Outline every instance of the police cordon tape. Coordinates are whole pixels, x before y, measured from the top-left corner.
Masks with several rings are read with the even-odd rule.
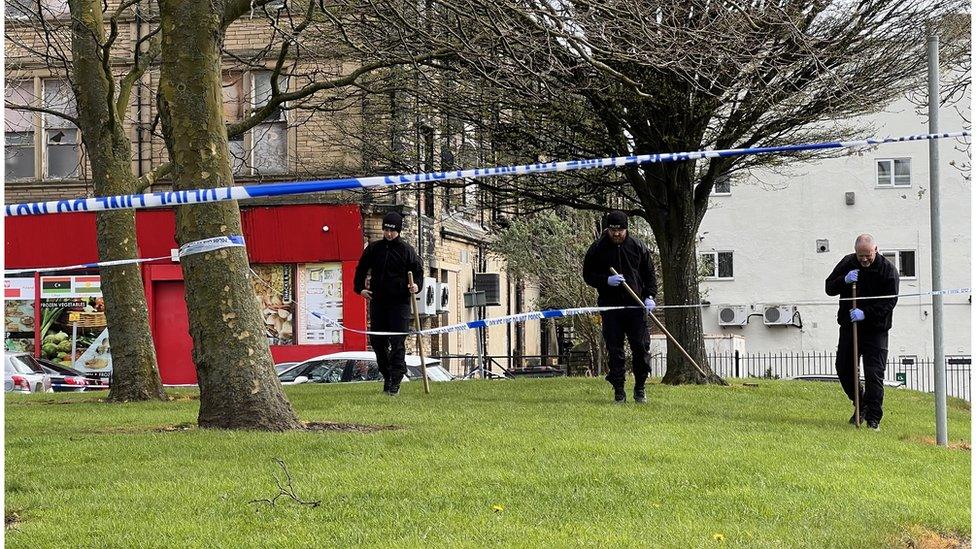
[[[4,270],[4,276],[28,273],[45,272],[55,272],[94,269],[105,267],[125,265],[159,261],[171,259],[171,256],[160,256],[162,257],[131,259],[119,260],[80,264],[68,266],[54,267],[45,267],[18,269]]]
[[[20,269],[4,270],[4,276],[19,274],[41,272],[57,272],[77,270],[95,269],[99,268],[168,260],[173,260],[172,256],[161,256],[161,257],[115,260],[58,267],[44,267]],[[182,258],[190,255],[203,253],[229,247],[245,247],[244,236],[235,235],[208,238],[188,243],[180,247],[177,255]]]
[[[894,143],[970,136],[969,131],[921,134],[896,137],[777,146],[651,154],[492,167],[463,170],[323,180],[257,185],[225,187],[50,201],[5,205],[5,216],[40,215],[61,213],[153,208],[288,195],[418,183],[554,172],[629,166],[647,163],[684,161],[709,158],[873,146]]]
[[[644,308],[637,306],[614,306],[610,307],[590,307],[537,311],[477,320],[440,327],[430,328],[421,331],[395,332],[360,330],[348,327],[313,310],[311,314],[323,321],[326,326],[360,334],[386,336],[431,335],[457,332],[488,327],[498,325],[550,318],[559,318],[615,310]],[[857,300],[887,299],[896,298],[941,295],[966,294],[970,293],[970,288],[958,288],[945,290],[880,296],[858,297]],[[657,306],[656,309],[704,308],[712,306],[711,304],[688,304],[686,305],[667,305]],[[837,304],[838,299],[797,302],[789,301],[791,305]],[[852,298],[840,298],[841,302]]]

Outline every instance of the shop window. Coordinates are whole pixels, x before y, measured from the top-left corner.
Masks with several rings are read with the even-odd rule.
[[[896,250],[892,251],[885,251],[879,252],[897,268],[901,278],[912,279],[916,278],[916,252],[913,250]]]
[[[267,118],[252,130],[251,135],[253,143],[251,165],[255,175],[268,174],[282,174],[287,172],[287,122],[283,106],[279,106],[273,110]],[[267,105],[272,95],[271,77],[272,71],[260,71],[252,73],[253,87],[253,108],[257,110]],[[278,83],[279,91],[287,91],[287,79],[279,74]]]
[[[12,109],[4,107],[5,121],[5,171],[7,180],[32,179],[36,177],[35,166],[34,121],[34,113],[26,110]],[[5,104],[22,105],[28,106],[32,104],[34,95],[33,81],[29,80],[7,81],[5,88]]]
[[[4,282],[4,301],[5,309],[4,313],[5,349],[14,352],[28,352],[33,353],[35,349],[35,338],[34,340],[36,317],[34,304],[35,292],[35,279],[31,276],[19,278],[6,278]]]
[[[80,170],[80,160],[79,133],[77,129],[70,121],[55,115],[45,113],[43,117],[44,121],[44,143],[45,169],[44,178],[58,179],[77,178]],[[58,79],[45,79],[43,83],[43,101],[46,108],[74,117],[76,113],[75,99],[70,86],[66,81]]]
[[[297,343],[302,344],[341,344],[343,340],[342,324],[343,304],[342,263],[335,262],[331,263],[311,263],[298,265],[296,280],[296,298],[300,330],[297,335]]]
[[[700,253],[700,270],[706,279],[718,280],[725,279],[733,279],[733,251],[710,251]]]
[[[37,320],[40,324],[41,352],[39,357],[71,367],[87,374],[106,376],[111,375],[112,361],[107,323],[104,312],[105,304],[101,293],[100,276],[93,275],[68,275],[40,277],[40,310]]]
[[[896,158],[894,159],[881,159],[877,160],[877,187],[907,187],[911,186],[911,158]]]
[[[294,297],[294,266],[287,264],[257,264],[251,266],[251,281],[264,323],[266,336],[270,345],[289,345],[294,343],[294,316],[295,310]]]

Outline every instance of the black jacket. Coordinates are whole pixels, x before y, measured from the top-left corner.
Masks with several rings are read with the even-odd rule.
[[[611,240],[606,230],[602,237],[592,244],[585,255],[583,266],[583,278],[587,284],[598,290],[598,306],[638,305],[622,285],[611,287],[607,282],[611,267],[624,276],[627,283],[642,300],[656,295],[657,287],[650,251],[642,242],[628,235],[622,244],[616,245]]]
[[[359,294],[365,289],[367,272],[371,274],[370,289],[373,301],[381,303],[408,303],[411,295],[407,288],[408,279],[407,275],[408,271],[413,272],[415,285],[423,286],[423,268],[419,257],[413,248],[399,237],[390,241],[383,239],[370,243],[365,249],[356,268],[354,280],[354,291]]]
[[[873,263],[867,268],[861,267],[854,253],[847,255],[839,262],[825,281],[825,289],[828,296],[852,297],[852,287],[843,280],[849,271],[856,269],[860,270],[857,284],[858,308],[864,312],[865,318],[860,324],[865,328],[875,332],[886,332],[892,327],[892,313],[898,298],[860,300],[861,297],[892,295],[899,294],[899,277],[896,267],[878,252]],[[839,325],[851,325],[850,313],[853,301],[840,301],[837,317]]]

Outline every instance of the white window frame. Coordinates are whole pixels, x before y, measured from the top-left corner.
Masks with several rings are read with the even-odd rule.
[[[28,177],[11,177],[9,172],[5,175],[9,181],[27,181],[36,180],[38,171],[37,160],[37,118],[33,111],[24,111],[29,121],[29,128],[10,128],[10,118],[7,118],[4,128],[5,140],[5,154],[9,154],[12,149],[29,150],[32,172]],[[36,88],[34,79],[12,79],[4,82],[5,99],[16,99],[15,104],[22,103],[31,106],[36,104]],[[11,144],[8,136],[23,135],[29,134],[29,143],[23,143]],[[14,98],[10,90],[22,86],[27,88],[27,95],[16,93],[18,97]]]
[[[875,161],[875,180],[876,188],[910,188],[912,185],[911,157],[894,157],[890,158],[877,158]],[[895,173],[895,166],[896,162],[908,162],[908,178],[907,183],[897,183],[898,177]],[[881,183],[880,165],[887,162],[889,169],[888,183]]]
[[[82,178],[83,158],[82,141],[79,128],[69,121],[44,112],[41,117],[41,142],[42,152],[41,179],[45,181],[52,180],[76,180]],[[65,176],[53,176],[50,172],[50,146],[69,146],[73,145],[77,148],[76,163],[74,172]],[[53,107],[57,109],[60,105],[48,105],[46,83],[53,81],[61,82],[65,87],[64,93],[68,94],[67,98],[68,104],[73,105],[75,101],[74,94],[64,77],[41,78],[41,102],[44,107]],[[56,132],[66,133],[74,132],[75,142],[64,145],[59,145],[50,143],[51,135]],[[74,109],[76,112],[78,106],[74,105]]]
[[[726,174],[716,178],[713,185],[712,196],[720,196],[718,197],[731,196],[732,194],[732,184],[731,177]],[[725,182],[728,186],[728,191],[722,192],[718,191],[718,186],[720,182]]]
[[[712,263],[714,267],[711,275],[705,275],[705,280],[715,281],[722,280],[734,280],[734,250],[710,250],[708,251],[699,251],[699,264],[701,265],[705,256],[712,256]],[[731,259],[731,263],[733,270],[732,276],[720,276],[718,271],[719,267],[719,254],[729,254]]]
[[[901,280],[916,280],[918,277],[918,254],[916,250],[910,249],[896,249],[894,250],[880,250],[878,253],[886,257],[894,265],[898,272]],[[910,276],[903,275],[901,271],[901,255],[905,252],[911,252],[914,256],[914,275]]]

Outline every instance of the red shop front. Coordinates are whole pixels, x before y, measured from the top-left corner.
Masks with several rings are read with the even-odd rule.
[[[285,205],[242,209],[242,224],[251,270],[251,278],[275,362],[298,361],[325,353],[366,349],[365,335],[334,329],[311,312],[339,321],[350,328],[365,329],[365,302],[353,290],[354,270],[363,248],[362,222],[358,205]],[[97,262],[95,216],[92,212],[40,216],[5,217],[5,269],[15,269],[66,266]],[[192,342],[189,335],[182,274],[179,263],[166,260],[141,264],[150,321],[162,379],[165,384],[192,384],[197,381],[191,357]],[[169,256],[175,247],[175,217],[172,210],[137,211],[137,235],[141,258]],[[38,273],[36,286],[38,294],[36,313],[39,319],[41,278]],[[35,322],[36,330],[40,331],[40,322]]]

